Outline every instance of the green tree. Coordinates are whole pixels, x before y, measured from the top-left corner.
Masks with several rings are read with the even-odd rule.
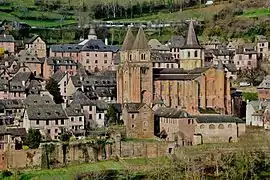
[[[63,98],[60,92],[60,89],[58,84],[54,79],[50,78],[46,85],[46,88],[53,97],[56,104],[60,104],[64,102]]]
[[[118,121],[115,107],[111,104],[108,106],[107,113],[106,112],[105,116],[107,120],[107,124],[110,125],[114,124],[118,124]]]
[[[29,148],[34,149],[38,148],[40,144],[42,136],[41,135],[39,130],[33,129],[29,129],[28,132],[26,139],[26,140],[25,144],[29,146]]]

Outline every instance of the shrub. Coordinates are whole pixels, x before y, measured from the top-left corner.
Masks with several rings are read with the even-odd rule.
[[[12,172],[8,170],[4,170],[2,173],[2,177],[4,178],[12,176],[13,173]]]

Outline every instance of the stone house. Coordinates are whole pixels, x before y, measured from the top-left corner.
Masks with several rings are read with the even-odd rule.
[[[80,52],[83,45],[73,44],[65,44],[61,45],[52,45],[50,46],[50,50],[49,57],[69,58],[70,58],[76,62],[78,63],[81,62],[81,54]]]
[[[6,125],[13,126],[22,127],[22,119],[23,113],[25,108],[22,100],[18,99],[1,99],[0,102],[0,106],[1,106],[0,110],[1,118],[0,125]]]
[[[256,45],[252,44],[245,44],[242,46],[238,47],[238,49],[236,49],[235,55],[233,59],[233,63],[236,65],[237,69],[246,69],[257,68],[258,66],[258,57],[256,47]]]
[[[178,145],[183,146],[188,145],[192,145],[193,141],[194,131],[194,123],[191,123],[194,121],[190,115],[186,112],[182,110],[174,108],[160,107],[155,110],[155,135],[160,137],[162,131],[167,133],[166,141],[177,142]]]
[[[68,129],[72,131],[75,136],[84,136],[85,134],[85,120],[84,113],[82,111],[81,106],[77,104],[74,104],[65,109],[67,115],[69,120],[68,121]]]
[[[219,48],[214,50],[213,51],[213,64],[216,65],[217,65],[220,60],[223,64],[229,64],[233,63],[234,55],[235,55],[235,51],[229,50],[225,48]]]
[[[69,78],[69,74],[66,72],[60,71],[58,71],[54,73],[51,77],[53,79],[58,83],[60,90],[60,92],[64,100],[65,105],[66,104],[68,103],[67,100],[68,100],[67,95],[67,85]]]
[[[222,44],[218,37],[214,36],[216,37],[212,37],[203,43],[202,44],[203,47],[207,50],[211,50],[218,49],[221,44],[222,46]]]
[[[18,150],[22,149],[22,143],[24,138],[26,137],[27,133],[25,129],[26,128],[16,128],[14,127],[12,128],[4,126],[0,126],[0,150],[6,151],[9,150]]]
[[[128,103],[123,105],[123,109],[122,114],[124,122],[124,124],[126,127],[126,134],[128,138],[153,138],[154,136],[154,113],[151,107],[150,108],[147,104],[141,103]]]
[[[179,60],[180,58],[180,48],[182,48],[184,46],[185,42],[185,38],[182,36],[172,36],[170,40],[169,40],[167,45],[169,46],[170,50],[170,51],[172,54],[173,58]]]
[[[28,131],[31,128],[40,130],[41,134],[47,139],[57,140],[62,131],[62,129],[68,129],[68,117],[66,113],[62,107],[61,104],[37,104],[35,105],[29,105],[25,110],[23,118],[23,124],[24,128]]]
[[[262,101],[270,99],[270,75],[267,75],[260,84],[257,88],[258,90],[258,97],[260,101]]]
[[[84,40],[78,44],[53,45],[50,49],[50,57],[68,57],[83,65],[88,72],[94,72],[111,70],[115,70],[115,64],[114,60],[119,48],[115,46],[111,46],[106,44],[101,40],[97,38],[94,28],[92,27],[89,32],[88,37],[89,38]]]
[[[251,101],[247,103],[246,108],[246,125],[254,126],[258,126],[263,127],[264,125],[263,114],[268,103],[270,102],[264,101]]]
[[[169,46],[161,44],[157,39],[152,39],[150,40],[149,40],[148,44],[151,50],[151,51],[159,53],[170,53],[170,49]],[[172,54],[171,56],[173,57]]]
[[[81,50],[81,59],[80,63],[84,66],[84,68],[90,72],[108,71],[115,70],[114,65],[115,63],[113,61],[116,54],[118,50],[118,48],[114,46],[109,46],[105,44],[102,40],[98,39],[89,39],[84,45]]]
[[[24,66],[27,66],[35,76],[38,75],[41,77],[43,75],[43,71],[42,62],[38,59],[36,55],[31,54],[30,51],[25,50],[21,50],[18,55],[18,64],[20,64]]]
[[[1,36],[0,34],[0,48],[4,48],[4,50],[11,54],[14,54],[15,50],[15,41],[13,36],[11,35],[2,34]]]
[[[105,116],[107,109],[108,105],[106,102],[99,100],[90,100],[88,96],[86,94],[79,90],[77,90],[73,95],[72,101],[70,105],[71,107],[73,106],[78,107],[80,106],[83,113],[84,113],[85,119],[85,125],[89,127],[95,128],[96,127],[102,127],[105,125],[106,121]]]
[[[239,136],[245,133],[245,122],[240,119],[236,117],[231,116],[209,115],[202,115],[200,116],[196,116],[195,119],[194,123],[196,124],[194,136],[194,144],[213,143],[214,143],[237,142]]]
[[[25,99],[26,97],[26,90],[30,83],[30,81],[33,77],[33,74],[30,72],[22,72],[18,71],[18,72],[9,82],[9,98],[12,99]]]
[[[257,53],[262,55],[263,60],[264,59],[268,59],[269,61],[270,49],[269,42],[266,36],[258,35],[257,37],[256,35],[257,49]]]
[[[165,53],[153,52],[151,53],[151,57],[153,64],[153,68],[179,68],[179,64],[178,61],[173,58],[171,53]]]
[[[95,100],[104,100],[104,101],[112,103],[116,101],[116,82],[115,73],[113,72],[107,72],[105,73],[88,75],[78,76],[80,75],[72,76],[70,77],[67,86],[67,95],[68,99],[71,99],[72,95],[79,89],[85,93],[90,99]]]
[[[45,79],[49,79],[52,75],[53,74],[58,71],[67,72],[71,75],[75,75],[77,72],[77,65],[78,65],[75,61],[68,57],[68,58],[51,57],[46,59],[45,60],[43,67],[43,76]]]
[[[30,39],[29,39],[27,43],[25,43],[25,48],[27,51],[28,49],[30,53],[38,57],[39,58],[45,58],[47,54],[46,51],[47,50],[45,41],[42,40],[40,36],[36,35],[32,35],[34,36]]]

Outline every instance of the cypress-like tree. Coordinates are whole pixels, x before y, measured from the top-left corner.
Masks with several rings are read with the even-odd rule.
[[[53,97],[56,104],[60,104],[64,102],[63,98],[60,92],[60,89],[58,84],[54,79],[50,78],[46,85],[46,88]]]

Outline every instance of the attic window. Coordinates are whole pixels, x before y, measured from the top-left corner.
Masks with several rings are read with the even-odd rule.
[[[47,104],[50,102],[47,100],[46,103]]]
[[[71,47],[68,47],[68,49],[71,49]]]
[[[98,81],[95,81],[95,84],[98,84]]]
[[[47,112],[47,115],[51,115],[51,113],[49,112]]]
[[[39,115],[40,115],[40,113],[36,113]]]
[[[34,103],[36,104],[37,102],[35,99]]]
[[[58,115],[60,115],[60,113],[58,112],[55,113]]]

